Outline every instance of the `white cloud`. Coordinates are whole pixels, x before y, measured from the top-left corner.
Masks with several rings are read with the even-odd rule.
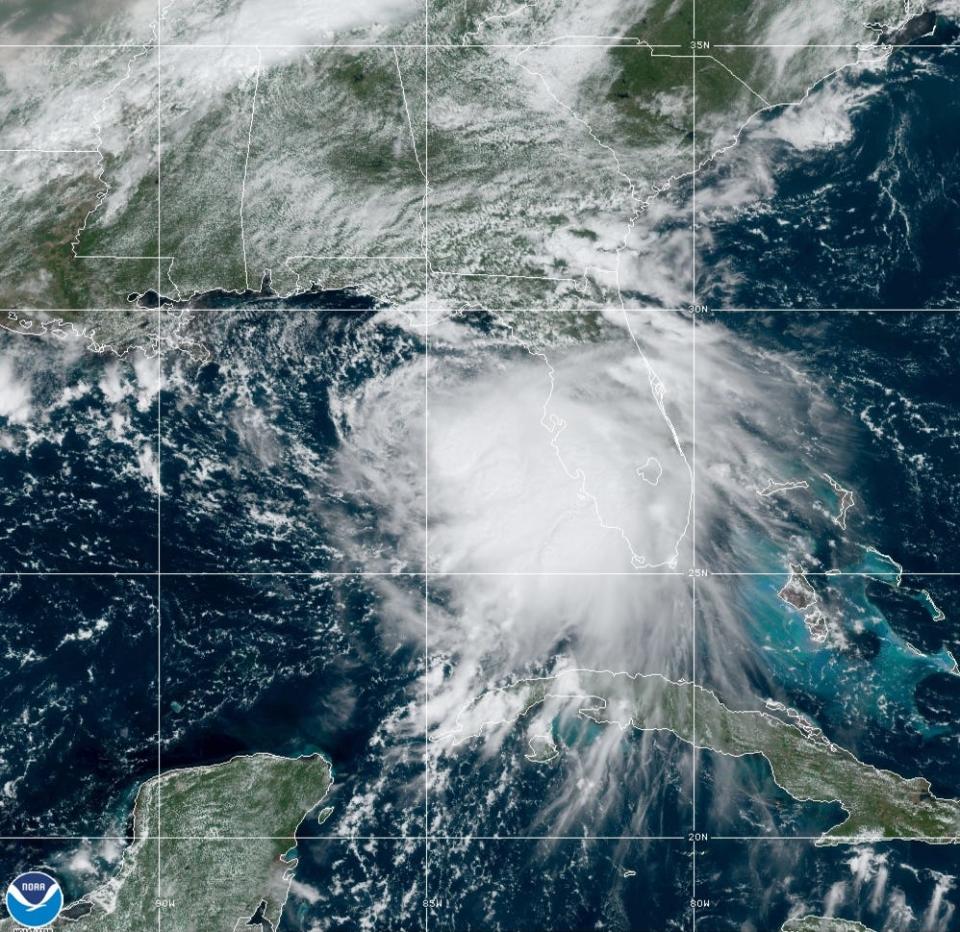
[[[311,904],[313,904],[319,901],[321,894],[316,888],[306,883],[295,880],[292,880],[290,886],[290,893],[299,898]]]
[[[154,492],[160,492],[160,487],[159,464],[151,443],[147,443],[142,446],[137,455],[137,462],[138,468],[141,474],[148,482]]]
[[[31,388],[29,382],[20,374],[15,371],[12,360],[7,356],[0,356],[0,417],[5,418],[9,423],[27,424],[31,414]]]
[[[139,389],[137,396],[137,406],[139,411],[148,411],[160,388],[160,369],[158,356],[148,357],[137,351],[133,358],[133,367]]]
[[[122,400],[130,390],[128,386],[122,379],[119,364],[112,362],[107,365],[98,385],[105,397],[110,403],[115,404]]]
[[[247,0],[225,4],[211,0],[193,0],[171,6],[165,20],[165,40],[187,40],[195,44],[261,44],[265,46],[292,46],[335,41],[338,35],[348,30],[369,30],[375,34],[385,26],[415,19],[423,14],[423,5],[417,0],[360,0],[350,3],[318,3],[314,0],[289,0],[284,4],[282,16],[276,16],[276,5],[270,0]],[[266,48],[265,55],[277,53]],[[374,41],[369,34],[363,41]]]

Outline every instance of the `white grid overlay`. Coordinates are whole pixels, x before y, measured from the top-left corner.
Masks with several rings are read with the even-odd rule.
[[[430,186],[429,181],[429,78],[430,56],[430,0],[424,0],[424,166],[423,242],[424,250],[424,507],[424,573],[430,568],[429,531],[429,432],[430,326],[430,283],[431,279],[429,229]],[[429,602],[430,598],[429,576],[424,576],[424,749],[424,887],[422,903],[424,929],[429,930],[431,910],[430,895],[430,843],[431,839],[429,734],[430,670]]]
[[[162,168],[162,48],[194,50],[230,49],[375,50],[421,49],[424,53],[424,193],[423,266],[425,467],[424,480],[424,567],[422,572],[236,571],[208,572],[164,571],[162,564],[162,481],[156,495],[157,550],[155,571],[0,571],[0,578],[26,576],[156,577],[157,642],[157,777],[162,776],[162,581],[164,577],[406,577],[424,580],[424,834],[397,835],[331,834],[303,837],[312,844],[370,840],[423,842],[425,851],[424,888],[424,927],[430,925],[430,841],[561,842],[624,841],[690,843],[692,883],[690,910],[693,929],[697,924],[697,822],[698,746],[696,728],[697,642],[697,573],[657,571],[635,572],[432,572],[430,568],[429,515],[430,242],[429,237],[429,78],[431,49],[527,49],[533,47],[604,48],[679,48],[683,46],[627,42],[615,37],[593,42],[501,43],[451,43],[430,41],[430,0],[424,0],[424,43],[381,44],[341,43],[291,45],[256,44],[168,43],[162,42],[163,0],[158,0],[156,17],[157,143],[157,257],[105,257],[156,259],[157,292],[156,323],[158,340],[162,331],[163,261],[161,212]],[[430,832],[430,769],[428,752],[430,643],[429,638],[430,579],[485,576],[635,577],[644,575],[690,577],[692,597],[691,628],[693,747],[691,753],[691,832],[687,835],[562,835],[464,836]],[[691,50],[692,115],[691,265],[690,308],[640,308],[636,310],[671,313],[691,311],[692,433],[693,520],[691,526],[692,569],[697,570],[696,465],[697,200],[697,98],[697,3],[693,0]],[[960,308],[722,308],[722,313],[960,313]],[[160,789],[162,780],[157,783],[157,897],[162,897],[161,841],[193,840],[221,844],[240,841],[289,841],[288,836],[183,836],[162,834]],[[143,43],[96,43],[30,44],[0,43],[0,48],[13,49],[144,49]],[[132,835],[0,835],[0,840],[21,842],[88,840],[133,841]],[[817,842],[822,835],[717,835],[711,835],[709,841],[757,842]],[[714,49],[762,48],[781,49],[819,48],[861,50],[865,44],[753,44],[711,43]],[[808,572],[807,576],[955,577],[959,572]],[[157,397],[157,467],[162,477],[162,415],[163,369],[161,356]],[[294,313],[324,314],[367,313],[368,308],[293,309]],[[785,577],[783,570],[710,573],[722,577],[756,576]],[[953,44],[931,44],[922,46],[887,44],[887,48],[920,50],[957,49]],[[234,309],[260,313],[291,313],[291,309],[238,306]],[[421,256],[371,257],[342,257],[421,262]],[[563,314],[577,311],[546,307],[510,309]],[[941,841],[954,839],[890,837],[880,841]],[[223,313],[232,307],[191,309],[193,313]],[[89,309],[130,313],[133,307]],[[158,930],[162,923],[162,909],[157,908]],[[57,313],[53,309],[37,308],[42,313]]]
[[[690,904],[692,928],[696,932],[697,924],[697,817],[698,753],[696,709],[698,679],[697,670],[697,575],[695,571],[698,564],[697,537],[697,472],[696,413],[697,409],[696,380],[696,346],[698,297],[696,224],[697,220],[696,193],[698,164],[697,145],[697,45],[697,0],[692,0],[691,45],[691,134],[691,291],[690,295],[691,319],[691,389],[692,396],[691,425],[691,479],[692,485],[691,560],[694,571],[691,578],[691,631],[691,714],[692,718],[691,779],[691,897]]]
[[[157,867],[156,908],[158,932],[162,929],[162,909],[160,905],[163,898],[162,873],[162,826],[161,819],[162,771],[162,668],[163,648],[162,625],[162,423],[163,366],[160,350],[160,337],[162,324],[162,224],[162,64],[161,59],[162,37],[163,0],[157,0],[156,35],[157,123],[156,156],[157,178],[157,242],[156,247],[157,303],[156,318],[158,350],[157,433],[157,466],[158,472],[157,495],[156,616],[157,636],[157,750],[156,825]]]

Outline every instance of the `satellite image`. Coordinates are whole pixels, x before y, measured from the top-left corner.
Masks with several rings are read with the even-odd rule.
[[[549,932],[952,932],[960,922],[960,0],[7,0],[0,4],[0,850],[0,932],[320,932],[326,930]]]

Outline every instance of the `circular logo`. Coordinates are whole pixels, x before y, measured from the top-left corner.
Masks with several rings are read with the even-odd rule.
[[[64,906],[63,894],[57,880],[44,872],[32,871],[18,875],[9,886],[6,895],[6,906],[13,920],[22,926],[30,928],[42,928],[51,924],[59,915]]]

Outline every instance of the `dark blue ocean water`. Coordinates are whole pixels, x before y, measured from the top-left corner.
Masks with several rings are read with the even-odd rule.
[[[157,446],[157,409],[148,399],[151,363],[142,361],[137,369],[132,358],[105,360],[84,354],[80,342],[31,337],[13,333],[0,328],[0,354],[3,358],[5,378],[24,392],[24,400],[4,419],[0,461],[0,571],[153,571],[156,567],[156,493],[142,473],[130,466],[131,452]],[[103,384],[117,399],[108,407],[119,420],[115,426],[108,416]]]
[[[0,805],[2,835],[122,833],[135,786],[156,771],[156,683],[163,694],[160,729],[163,767],[214,762],[245,751],[324,752],[334,766],[333,818],[298,843],[297,879],[310,890],[289,900],[283,929],[347,928],[384,907],[377,928],[418,928],[428,894],[432,929],[689,929],[691,896],[708,901],[699,911],[701,929],[776,929],[798,904],[890,928],[956,928],[944,876],[960,877],[955,849],[898,843],[820,849],[810,839],[843,815],[834,807],[797,803],[777,788],[763,762],[698,755],[697,820],[710,835],[792,834],[793,841],[703,842],[694,889],[691,845],[682,841],[430,841],[343,841],[334,834],[423,834],[423,743],[406,710],[417,708],[423,659],[404,612],[423,599],[419,580],[205,575],[190,573],[339,568],[329,523],[342,518],[370,528],[377,517],[323,484],[338,447],[336,412],[329,402],[334,377],[356,387],[417,356],[423,348],[407,331],[384,329],[379,353],[360,352],[362,314],[290,317],[252,311],[223,318],[216,361],[171,360],[164,382],[163,564],[184,575],[163,581],[161,666],[157,665],[155,583],[153,577],[13,577],[0,586],[4,638],[0,668],[0,754],[8,787]],[[950,51],[899,51],[883,73],[861,76],[878,90],[853,116],[854,136],[838,148],[801,153],[782,148],[775,197],[743,215],[718,221],[702,260],[702,291],[711,307],[799,308],[785,313],[714,313],[711,319],[760,347],[794,358],[842,411],[858,499],[850,528],[907,569],[901,589],[860,579],[845,596],[871,619],[840,656],[759,649],[776,630],[776,579],[730,584],[729,595],[757,649],[743,659],[754,690],[802,710],[867,762],[928,777],[942,795],[960,795],[960,678],[944,670],[944,649],[960,659],[960,585],[942,572],[960,572],[960,332],[949,313],[830,314],[809,308],[945,306],[960,294],[960,120],[960,56]],[[62,409],[55,404],[64,388],[96,383],[102,363],[50,357],[31,349],[31,371],[57,373],[57,384],[34,397],[50,409],[49,438],[2,451],[3,558],[43,568],[151,568],[156,552],[155,498],[144,478],[123,468],[131,454],[104,430],[102,394],[92,388]],[[433,833],[453,835],[620,833],[627,825],[654,834],[685,836],[692,799],[688,753],[667,735],[653,742],[662,771],[651,769],[640,741],[623,740],[628,779],[586,773],[589,728],[557,771],[526,767],[521,737],[510,738],[500,759],[466,751],[435,791]],[[76,846],[56,842],[7,844],[2,871],[65,862]],[[584,822],[570,827],[551,801],[583,766]],[[154,414],[131,395],[120,403],[140,437],[155,436]],[[910,592],[926,589],[947,617],[935,622]],[[68,892],[87,890],[97,877],[63,872]],[[249,402],[270,417],[245,421]],[[36,513],[57,516],[49,527],[32,519]]]
[[[289,756],[321,752],[332,762],[335,782],[323,805],[334,805],[334,815],[320,828],[303,827],[303,835],[349,833],[376,835],[423,834],[423,743],[419,717],[410,723],[401,713],[405,705],[419,696],[422,657],[415,640],[405,637],[390,603],[395,598],[423,606],[420,580],[392,582],[389,592],[360,578],[204,576],[168,578],[162,594],[163,687],[162,764],[166,768],[221,761],[237,754],[265,751]],[[395,717],[395,727],[383,725]]]
[[[849,474],[856,479],[857,503],[848,518],[849,536],[886,554],[905,570],[900,586],[854,576],[829,581],[840,612],[859,606],[874,623],[850,631],[850,644],[844,653],[811,645],[803,632],[791,649],[753,654],[754,682],[761,695],[771,695],[831,725],[833,737],[869,761],[904,772],[927,774],[940,793],[960,795],[960,769],[956,768],[960,738],[955,716],[960,678],[948,673],[960,651],[960,586],[952,575],[960,564],[960,496],[960,418],[957,361],[960,350],[960,330],[953,315],[924,311],[887,313],[718,313],[715,318],[759,348],[790,354],[844,414]],[[782,606],[775,594],[784,579],[759,577],[741,580],[726,593],[757,624],[753,636],[759,641],[777,631]],[[917,594],[925,589],[946,617],[937,621]],[[787,648],[786,629],[770,643]]]
[[[848,142],[801,151],[786,142],[759,141],[766,123],[774,119],[791,120],[790,112],[761,120],[743,135],[743,147],[762,146],[774,174],[775,194],[727,217],[705,217],[700,220],[710,231],[710,243],[703,250],[698,296],[706,305],[745,308],[881,308],[956,307],[960,301],[960,170],[959,50],[939,47],[954,40],[957,28],[941,20],[936,34],[909,48],[896,50],[882,69],[835,79],[840,85],[876,91],[849,114],[854,129]],[[734,160],[701,177],[704,188],[742,167]]]
[[[340,438],[329,399],[388,373],[420,352],[419,341],[408,332],[387,324],[368,328],[371,313],[304,310],[294,302],[293,308],[197,312],[196,330],[217,347],[214,357],[201,364],[181,354],[172,354],[165,367],[161,413],[164,439],[161,561],[165,570],[176,572],[229,571],[353,571],[392,568],[396,544],[376,539],[364,561],[335,550],[331,528],[338,522],[352,521],[358,528],[375,525],[376,516],[358,493],[348,504],[330,478]],[[422,382],[408,390],[418,398],[423,394]]]
[[[960,587],[952,574],[960,571],[960,322],[954,314],[925,310],[891,313],[884,309],[956,307],[960,293],[960,57],[955,50],[923,48],[897,51],[882,72],[858,77],[875,91],[852,115],[853,135],[842,145],[799,152],[786,144],[773,144],[776,194],[734,216],[712,218],[702,261],[701,293],[712,308],[739,308],[749,312],[711,312],[710,318],[762,349],[791,358],[841,412],[848,475],[855,481],[858,505],[851,514],[850,534],[904,566],[902,587],[855,579],[831,583],[849,608],[857,605],[866,624],[848,625],[848,647],[838,654],[788,638],[776,594],[783,579],[751,578],[731,586],[712,581],[746,618],[757,647],[745,660],[754,690],[803,711],[864,760],[909,775],[924,774],[941,796],[960,794],[960,677],[948,671],[960,647]],[[710,929],[777,928],[798,903],[878,928],[957,928],[951,889],[960,867],[956,849],[899,843],[823,849],[809,841],[713,842],[699,856],[697,897],[711,900],[697,926]],[[777,788],[763,762],[702,756],[698,801],[699,824],[712,834],[814,836],[844,817],[841,809],[797,803]],[[947,617],[937,622],[912,593],[926,589]],[[818,313],[817,308],[876,308],[878,313]],[[700,657],[705,680],[718,659],[706,652]],[[950,41],[956,32],[941,22],[936,42]],[[825,551],[815,556],[827,565],[835,558]]]

